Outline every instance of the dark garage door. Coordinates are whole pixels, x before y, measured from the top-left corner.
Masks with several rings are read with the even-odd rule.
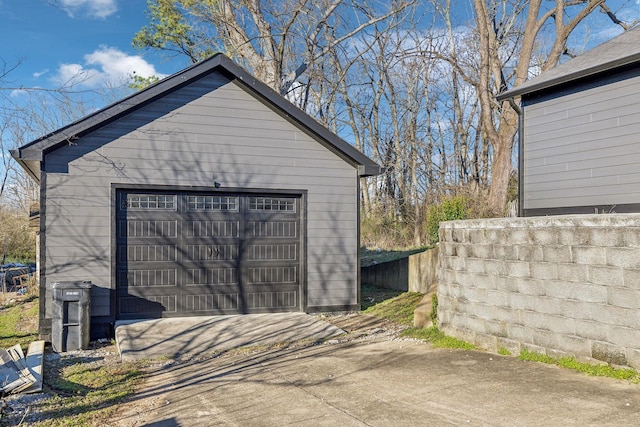
[[[117,243],[117,281],[116,285],[117,317],[123,319],[221,314],[300,311],[300,255],[301,245],[299,197],[279,195],[167,192],[118,191],[117,196],[116,229]]]

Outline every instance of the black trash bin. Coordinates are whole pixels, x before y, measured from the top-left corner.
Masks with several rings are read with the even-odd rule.
[[[52,345],[55,352],[64,352],[72,350],[87,349],[90,341],[90,306],[92,281],[70,281],[68,282],[57,282],[52,285],[53,293]]]

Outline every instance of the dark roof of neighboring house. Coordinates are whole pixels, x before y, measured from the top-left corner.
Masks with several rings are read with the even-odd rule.
[[[586,52],[539,75],[514,88],[501,93],[496,98],[501,101],[510,98],[534,93],[576,80],[596,75],[633,64],[640,61],[640,27],[636,27]]]
[[[360,176],[371,176],[381,173],[381,167],[344,140],[333,133],[310,116],[254,77],[223,54],[216,54],[209,58],[195,64],[119,101],[97,111],[51,133],[33,141],[11,152],[12,156],[21,164],[30,175],[39,181],[40,163],[44,158],[45,154],[68,144],[70,140],[82,137],[160,98],[170,92],[178,89],[212,72],[219,72],[228,78],[237,81],[250,93],[264,101],[282,116],[298,125],[321,141],[329,149],[358,168]]]

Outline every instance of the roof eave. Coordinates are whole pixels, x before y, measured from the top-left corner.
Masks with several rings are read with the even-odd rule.
[[[561,75],[552,79],[541,81],[541,83],[528,85],[526,83],[522,85],[498,94],[495,98],[499,101],[503,101],[508,99],[530,94],[562,85],[577,80],[593,76],[607,72],[611,72],[623,67],[636,63],[640,61],[640,53],[626,57],[572,73]]]

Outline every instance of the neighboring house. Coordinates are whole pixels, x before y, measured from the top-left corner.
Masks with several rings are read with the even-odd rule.
[[[91,337],[108,336],[115,320],[160,317],[293,311],[310,312],[359,309],[359,178],[381,173],[378,165],[223,56],[219,54],[171,76],[127,98],[13,151],[12,155],[40,185],[40,335],[50,338],[52,315],[52,283],[67,281],[92,281]]]
[[[519,157],[520,186],[519,193],[521,216],[576,213],[627,212],[640,212],[640,27],[629,31],[514,88],[499,95],[498,100],[521,97]]]

